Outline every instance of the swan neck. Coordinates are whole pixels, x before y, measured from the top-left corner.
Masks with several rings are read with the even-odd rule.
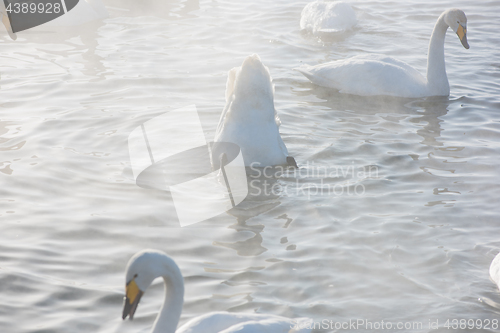
[[[446,73],[444,53],[444,47],[445,37],[448,26],[444,19],[444,12],[438,19],[434,28],[429,44],[427,68],[427,80],[428,86],[433,95],[449,95],[449,85]]]
[[[166,266],[165,272],[161,275],[164,279],[165,293],[164,301],[159,314],[153,326],[152,333],[175,333],[182,311],[184,292],[184,284],[182,274],[177,266],[172,260],[173,266]]]

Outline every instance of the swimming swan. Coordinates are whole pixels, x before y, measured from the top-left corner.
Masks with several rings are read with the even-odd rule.
[[[466,27],[467,19],[463,11],[456,9],[449,9],[442,13],[438,19],[430,39],[427,66],[427,80],[417,70],[405,63],[394,58],[381,55],[362,55],[343,60],[339,60],[306,68],[297,69],[315,84],[336,89],[343,93],[367,96],[384,95],[416,98],[430,96],[448,96],[450,92],[445,66],[444,51],[444,43],[446,31],[449,26],[458,35],[463,46],[469,50],[466,34]]]
[[[226,86],[226,104],[220,118],[215,137],[215,142],[230,142],[238,145],[241,149],[246,166],[252,166],[261,167],[277,165],[291,165],[297,167],[294,158],[288,155],[287,149],[279,133],[280,120],[274,107],[274,90],[268,68],[263,65],[258,55],[254,54],[247,57],[241,67],[234,68],[229,71]],[[218,151],[215,144],[214,152],[218,157],[224,151]]]
[[[322,33],[341,33],[351,29],[357,24],[357,20],[355,12],[349,4],[340,1],[330,2],[326,2],[318,0],[307,4],[302,11],[301,14],[300,26],[302,30],[306,30],[312,32],[313,34]]]
[[[184,292],[184,286],[183,277],[180,270],[174,261],[163,252],[154,250],[143,250],[134,255],[129,261],[126,270],[126,295],[122,319],[125,319],[128,315],[132,320],[141,297],[150,284],[158,277],[163,277],[165,286],[165,299],[151,331],[153,333],[275,333],[308,333],[311,320],[306,318],[291,319],[274,315],[216,312],[193,318],[180,328],[176,329],[182,311]]]
[[[498,288],[500,288],[500,252],[494,259],[491,264],[490,267],[489,271],[491,279],[497,284]]]

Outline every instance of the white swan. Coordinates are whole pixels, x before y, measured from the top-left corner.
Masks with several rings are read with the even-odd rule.
[[[295,160],[290,156],[279,132],[280,121],[274,106],[274,89],[268,69],[262,63],[258,55],[254,54],[246,58],[241,67],[234,68],[229,71],[226,86],[226,104],[220,118],[215,137],[215,142],[230,142],[238,145],[241,149],[246,166],[252,166],[261,167],[287,164],[296,166]],[[218,156],[224,152],[215,147],[213,152]]]
[[[291,319],[273,315],[257,314],[242,314],[222,312],[211,313],[192,319],[180,328],[176,329],[182,311],[184,292],[184,284],[181,272],[175,262],[163,252],[154,250],[143,250],[134,255],[129,261],[126,271],[126,295],[122,319],[128,316],[132,319],[140,299],[146,289],[158,277],[163,277],[165,286],[165,299],[151,332],[156,333],[277,333],[306,333],[310,331],[309,327],[312,321],[306,318]]]
[[[489,271],[491,279],[497,284],[498,288],[500,288],[500,252],[494,259],[491,264],[490,267]]]
[[[326,2],[318,0],[307,4],[302,11],[301,14],[300,26],[302,30],[308,30],[314,34],[319,33],[340,33],[352,29],[357,24],[357,20],[355,12],[349,4],[340,1],[332,2]]]
[[[416,98],[430,96],[448,96],[450,91],[445,65],[444,52],[444,41],[447,28],[450,27],[459,37],[463,46],[467,49],[469,48],[466,35],[466,27],[467,19],[463,11],[456,9],[451,9],[442,13],[438,19],[431,37],[429,46],[427,68],[427,80],[417,70],[405,63],[390,57],[379,55],[361,55],[344,60],[340,60],[306,68],[297,68],[301,72],[315,84],[336,89],[343,93],[367,96],[384,95]]]

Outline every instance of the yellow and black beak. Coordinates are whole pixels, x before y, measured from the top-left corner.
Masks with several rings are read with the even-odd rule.
[[[460,24],[457,30],[457,34],[464,48],[469,49],[469,45],[467,39],[467,34],[466,36],[467,29]]]
[[[135,278],[127,283],[126,288],[126,294],[124,300],[124,307],[123,312],[122,319],[126,319],[128,315],[132,321],[135,312],[137,308],[139,302],[144,292],[140,290],[136,283]]]

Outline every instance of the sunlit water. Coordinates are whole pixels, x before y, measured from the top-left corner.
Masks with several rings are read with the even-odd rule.
[[[392,330],[410,332],[451,332],[443,326],[447,319],[499,319],[500,293],[488,276],[489,263],[500,249],[499,231],[500,75],[499,1],[428,1],[424,2],[366,1],[352,2],[359,21],[354,31],[322,40],[299,31],[300,12],[307,2],[185,1],[132,1],[104,0],[111,17],[78,27],[41,27],[19,34],[16,42],[2,32],[0,52],[0,332],[148,332],[161,305],[163,285],[158,280],[143,296],[134,321],[121,321],[125,263],[136,251],[149,247],[164,250],[175,259],[185,276],[186,294],[181,322],[209,311],[256,312],[343,322],[362,318],[374,322],[422,322],[422,329]],[[126,139],[134,128],[160,114],[190,104],[197,105],[208,140],[212,139],[223,105],[227,72],[255,52],[270,69],[276,88],[275,105],[283,123],[280,130],[291,155],[295,156],[303,174],[286,173],[274,179],[276,194],[252,196],[235,209],[204,222],[181,228],[168,192],[140,188],[133,182]],[[451,94],[448,98],[421,99],[359,98],[316,87],[292,69],[303,64],[314,64],[374,52],[395,56],[425,73],[428,41],[436,20],[443,10],[458,6],[467,13],[470,50],[465,50],[452,30],[447,33],[445,51]],[[339,170],[340,174],[316,177],[306,174],[322,167]],[[319,186],[336,186],[336,193],[314,193]],[[439,321],[440,329],[428,328],[428,321]],[[333,328],[327,332],[350,331]],[[303,183],[311,191],[301,191]]]

